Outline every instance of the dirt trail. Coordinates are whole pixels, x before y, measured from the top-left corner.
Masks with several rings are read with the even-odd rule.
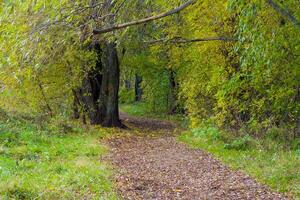
[[[239,199],[287,199],[280,194],[272,192],[266,187],[257,183],[257,182],[248,176],[238,171],[233,171],[204,151],[189,148],[184,144],[177,142],[175,138],[172,134],[175,127],[172,123],[148,119],[131,117],[122,114],[122,120],[129,126],[138,128],[142,132],[150,133],[155,131],[163,134],[158,137],[137,136],[123,137],[112,139],[109,142],[111,149],[110,159],[118,172],[116,175],[116,185],[118,188],[119,195],[125,199],[131,199],[135,200],[142,199],[169,199],[167,200],[180,199],[192,200],[201,199],[228,199],[232,200]]]

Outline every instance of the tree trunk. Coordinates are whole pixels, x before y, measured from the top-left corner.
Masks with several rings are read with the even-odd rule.
[[[175,75],[176,77],[175,70],[174,72],[171,68],[169,71],[169,80],[170,90],[169,103],[169,114],[174,114],[179,112],[179,106],[177,102],[177,97],[178,83],[176,82]]]
[[[90,44],[91,49],[95,51],[97,56],[96,66],[88,71],[82,82],[82,86],[79,90],[80,101],[83,109],[83,114],[86,113],[90,120],[90,124],[94,124],[101,125],[107,127],[123,127],[119,117],[118,97],[119,87],[120,71],[119,67],[119,63],[116,46],[115,42],[109,42],[108,40],[102,41],[97,40],[95,37],[91,45]],[[101,10],[103,15],[110,13],[113,4],[111,0],[104,0]],[[106,18],[105,23],[112,24],[114,20],[113,16]],[[90,0],[90,6],[94,5],[99,1],[94,0]],[[74,112],[76,112],[76,107],[74,107]],[[93,14],[97,15],[97,11]]]
[[[100,93],[100,104],[99,108],[101,119],[102,119],[101,124],[106,127],[121,127],[122,125],[119,116],[118,94],[119,90],[119,81],[120,75],[119,62],[117,54],[116,46],[114,42],[105,42],[104,49],[102,57],[103,69],[103,75],[102,73],[103,78]]]
[[[135,101],[138,102],[142,100],[142,90],[141,85],[142,81],[142,77],[136,74],[135,77]]]
[[[96,43],[98,44],[95,44],[94,49],[97,54],[97,59],[95,68],[91,69],[83,80],[82,84],[82,88],[80,88],[80,93],[81,99],[83,106],[83,112],[87,114],[90,120],[91,125],[92,124],[100,124],[101,122],[101,118],[98,105],[99,101],[100,90],[103,78],[101,72],[103,67],[102,65],[101,58],[102,52],[100,44]]]
[[[97,125],[101,125],[107,127],[122,127],[122,124],[119,118],[118,96],[119,88],[119,82],[120,74],[119,63],[117,53],[116,46],[114,42],[104,42],[103,44],[95,43],[94,48],[97,54],[97,58],[96,67],[90,70],[87,74],[82,83],[82,87],[80,90],[81,101],[83,105],[83,111],[88,114],[90,120],[90,124]]]

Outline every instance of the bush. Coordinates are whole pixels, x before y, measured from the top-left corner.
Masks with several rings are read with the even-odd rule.
[[[224,147],[226,149],[227,149],[244,150],[249,149],[255,145],[255,141],[252,137],[247,134],[247,135],[244,136],[239,138],[235,139],[230,143],[225,144]]]

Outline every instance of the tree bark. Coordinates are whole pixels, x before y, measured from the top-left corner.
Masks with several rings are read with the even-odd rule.
[[[170,69],[169,70],[169,79],[170,91],[170,95],[168,101],[169,109],[168,113],[171,114],[184,113],[184,109],[180,105],[178,102],[178,96],[177,98],[178,92],[179,84],[176,80],[176,72],[174,70]]]
[[[144,41],[144,43],[153,44],[157,44],[164,43],[173,44],[190,43],[203,42],[218,41],[231,42],[235,42],[239,40],[231,37],[218,37],[204,38],[200,38],[190,39],[179,37],[174,37],[176,38],[167,39],[165,38],[156,40],[148,41]]]
[[[104,42],[101,44],[97,43],[93,46],[97,54],[97,60],[95,68],[91,69],[83,80],[80,90],[81,101],[83,105],[83,111],[88,114],[90,120],[90,124],[95,125],[101,125],[105,127],[123,127],[123,126],[119,118],[118,95],[119,89],[119,81],[120,75],[119,62],[117,54],[116,46],[114,42]]]
[[[135,101],[138,102],[142,100],[142,90],[141,85],[142,81],[142,77],[136,74],[135,77]]]
[[[101,45],[97,43],[94,45],[94,49],[97,55],[97,59],[95,68],[91,69],[83,80],[82,82],[82,86],[80,89],[81,96],[81,100],[83,105],[83,112],[88,114],[90,121],[91,124],[100,124],[102,120],[101,119],[101,115],[100,115],[98,103],[99,101],[100,90],[103,78],[103,76],[101,73],[103,67],[102,65],[101,58],[102,54]]]
[[[81,93],[84,110],[88,115],[90,120],[90,124],[101,125],[107,127],[123,127],[119,117],[118,97],[119,87],[120,74],[119,63],[116,46],[115,42],[111,42],[107,40],[101,41],[95,38],[92,45],[91,44],[92,49],[96,52],[97,58],[95,67],[89,70],[86,76],[83,80],[82,84]],[[103,14],[109,13],[112,5],[112,0],[105,0],[102,7]],[[107,21],[108,24],[112,24],[114,18],[108,18]],[[90,4],[91,6],[95,5],[96,0],[91,0]]]
[[[119,118],[119,108],[118,101],[119,83],[120,73],[118,56],[117,55],[116,44],[113,42],[105,42],[103,54],[102,58],[103,66],[103,78],[100,93],[100,104],[99,108],[101,119],[101,125],[107,127],[122,127],[122,124]]]

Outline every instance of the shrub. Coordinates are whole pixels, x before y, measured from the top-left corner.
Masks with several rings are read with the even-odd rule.
[[[226,149],[227,149],[244,150],[249,149],[255,145],[255,141],[252,137],[247,134],[248,135],[242,136],[244,137],[240,137],[236,139],[235,139],[230,143],[225,144],[224,147]]]

